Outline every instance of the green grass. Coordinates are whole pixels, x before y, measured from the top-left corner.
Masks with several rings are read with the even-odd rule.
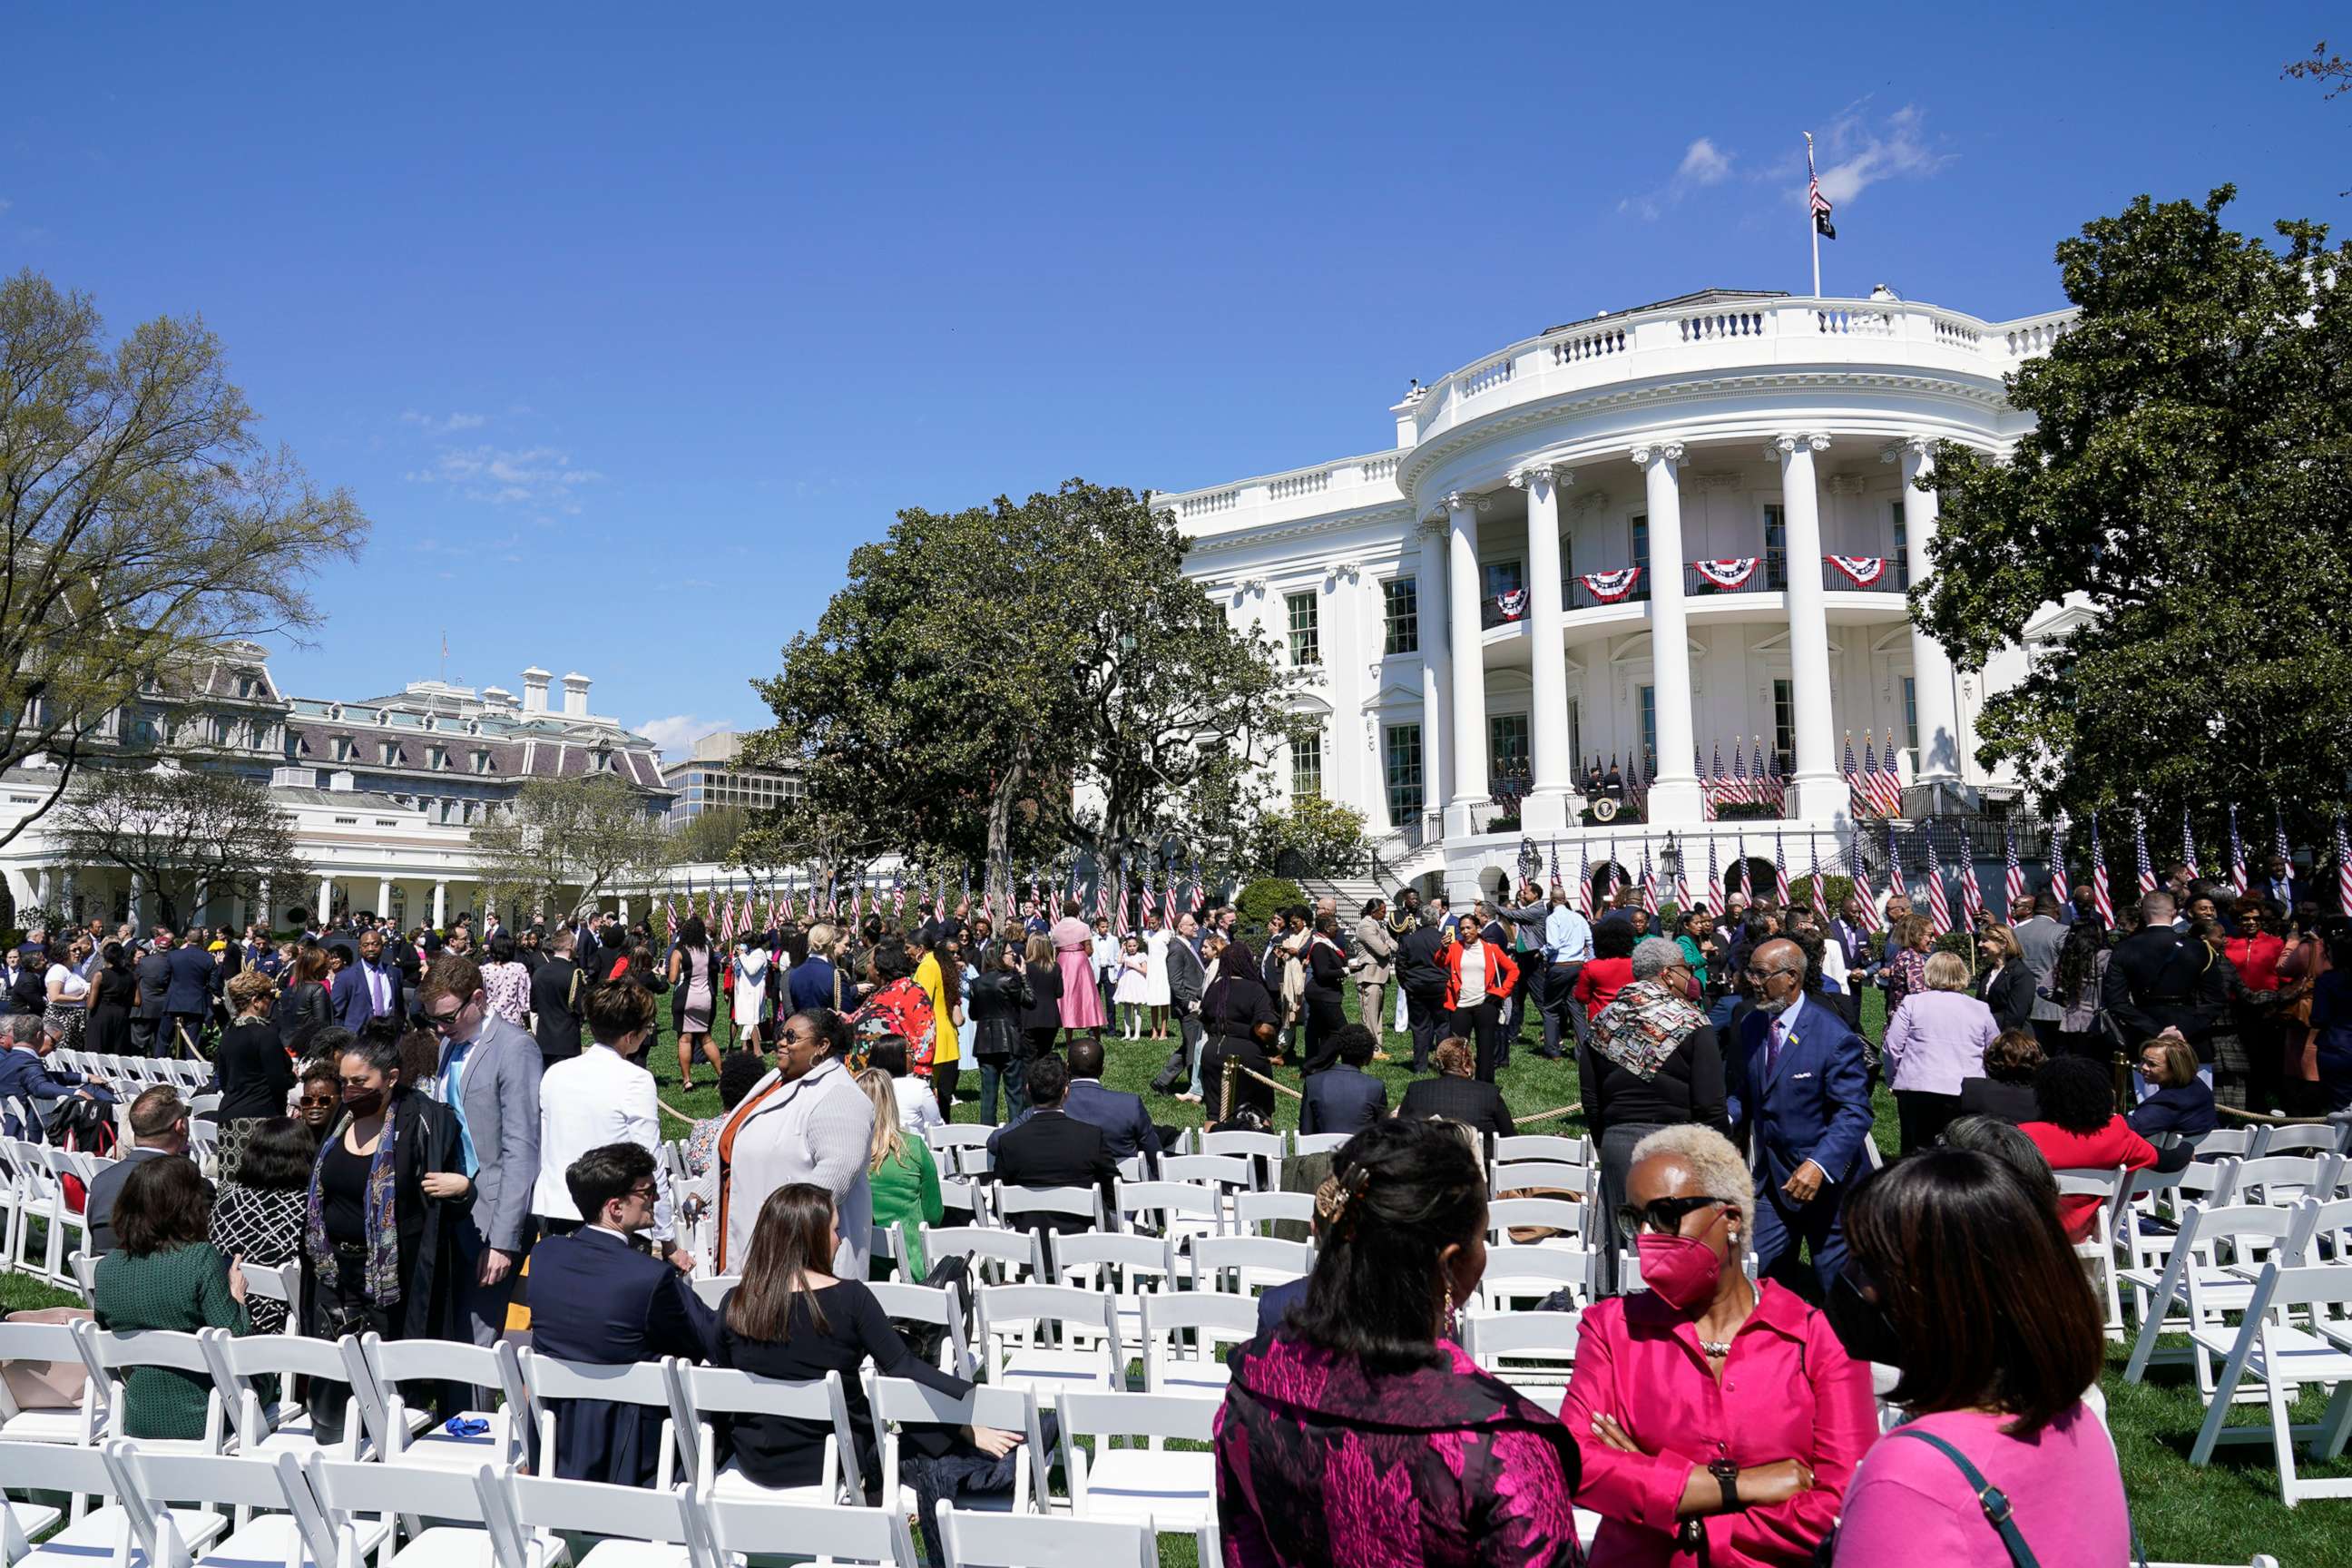
[[[2126,1384],[2121,1375],[2127,1347],[2112,1344],[2104,1386],[2133,1519],[2150,1560],[2210,1563],[2246,1563],[2255,1552],[2272,1552],[2288,1568],[2352,1561],[2352,1528],[2343,1502],[2321,1500],[2290,1510],[2280,1502],[2276,1471],[2269,1443],[2224,1446],[2207,1468],[2191,1468],[2185,1460],[2204,1412],[2187,1365],[2153,1368],[2142,1384]],[[1577,1078],[1570,1063],[1541,1061],[1524,1039],[1498,1081],[1516,1118],[1569,1104],[1578,1100]],[[1149,1093],[1171,1043],[1109,1041],[1107,1084],[1145,1095],[1156,1121],[1199,1127],[1200,1108]],[[695,1091],[681,1094],[667,1006],[661,1010],[663,1037],[650,1055],[667,1104],[694,1117],[719,1111],[713,1072],[698,1065]],[[0,1273],[0,1307],[11,1310],[68,1301],[68,1298],[22,1276]],[[1411,1079],[1409,1039],[1384,1028],[1385,1045],[1396,1060],[1373,1068],[1390,1083],[1392,1104]],[[1893,1100],[1882,1087],[1874,1102],[1876,1142],[1890,1157],[1897,1143]],[[978,1121],[976,1070],[966,1068],[953,1119]],[[1171,1537],[1162,1541],[1160,1561],[1168,1568],[1194,1563],[1192,1542]],[[2299,1454],[2299,1471],[2313,1476],[2352,1476],[2352,1458],[2315,1465]],[[1883,1004],[1874,993],[1864,995],[1864,1027],[1874,1037],[1883,1030]],[[2244,1406],[2231,1412],[2232,1426],[2264,1425],[2266,1406]],[[1539,1123],[1528,1130],[1582,1133],[1580,1117]],[[2295,1407],[2298,1420],[2316,1419],[2323,1400],[2313,1390]],[[1277,1121],[1286,1129],[1296,1125],[1296,1102],[1278,1095]],[[1275,1076],[1295,1085],[1297,1074],[1285,1068]],[[685,1122],[672,1121],[670,1135],[681,1136]]]

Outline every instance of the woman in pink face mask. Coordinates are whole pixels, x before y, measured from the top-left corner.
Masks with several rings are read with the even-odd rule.
[[[1619,1226],[1633,1240],[1645,1289],[1600,1301],[1582,1315],[1578,1356],[1560,1415],[1579,1440],[1583,1464],[1576,1501],[1603,1518],[1589,1555],[1591,1568],[1707,1563],[1712,1568],[1806,1564],[1834,1522],[1847,1479],[1878,1432],[1868,1365],[1850,1360],[1824,1315],[1775,1282],[1751,1283],[1740,1265],[1753,1197],[1749,1173],[1730,1141],[1708,1127],[1689,1123],[1652,1132],[1634,1147]]]

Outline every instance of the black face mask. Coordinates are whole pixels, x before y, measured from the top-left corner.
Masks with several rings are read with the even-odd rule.
[[[1866,1298],[1850,1272],[1841,1272],[1827,1293],[1826,1312],[1834,1333],[1853,1361],[1901,1366],[1903,1347],[1901,1338],[1882,1307]]]
[[[374,1115],[381,1110],[384,1101],[383,1090],[368,1091],[345,1090],[342,1095],[342,1105],[356,1118],[367,1118]]]

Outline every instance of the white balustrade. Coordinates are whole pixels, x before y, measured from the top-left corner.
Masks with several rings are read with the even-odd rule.
[[[1331,471],[1327,468],[1304,472],[1286,475],[1268,481],[1269,500],[1281,501],[1322,492],[1328,488]]]
[[[1612,326],[1557,340],[1551,345],[1554,364],[1559,365],[1625,353],[1627,347],[1626,333],[1622,328]]]

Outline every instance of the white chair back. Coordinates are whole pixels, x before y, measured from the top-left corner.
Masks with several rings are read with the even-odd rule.
[[[1149,1528],[1137,1524],[1041,1514],[1001,1514],[959,1510],[943,1498],[938,1506],[938,1531],[945,1568],[1157,1568],[1156,1537]]]
[[[636,1405],[657,1412],[662,1424],[662,1437],[654,1486],[666,1491],[677,1478],[691,1481],[698,1478],[695,1447],[687,1440],[688,1430],[676,1422],[670,1360],[618,1364],[585,1363],[562,1360],[526,1347],[518,1353],[521,1380],[529,1394],[541,1455],[549,1457],[558,1453],[558,1426],[565,1402],[586,1400]]]
[[[696,1366],[676,1359],[667,1363],[674,1418],[680,1432],[693,1434],[696,1477],[715,1477],[719,1469],[711,1416],[757,1415],[829,1423],[833,1430],[826,1437],[819,1486],[827,1498],[862,1499],[866,1491],[856,1447],[851,1429],[844,1382],[839,1372],[829,1372],[824,1379],[802,1382],[780,1380],[734,1369]]]

